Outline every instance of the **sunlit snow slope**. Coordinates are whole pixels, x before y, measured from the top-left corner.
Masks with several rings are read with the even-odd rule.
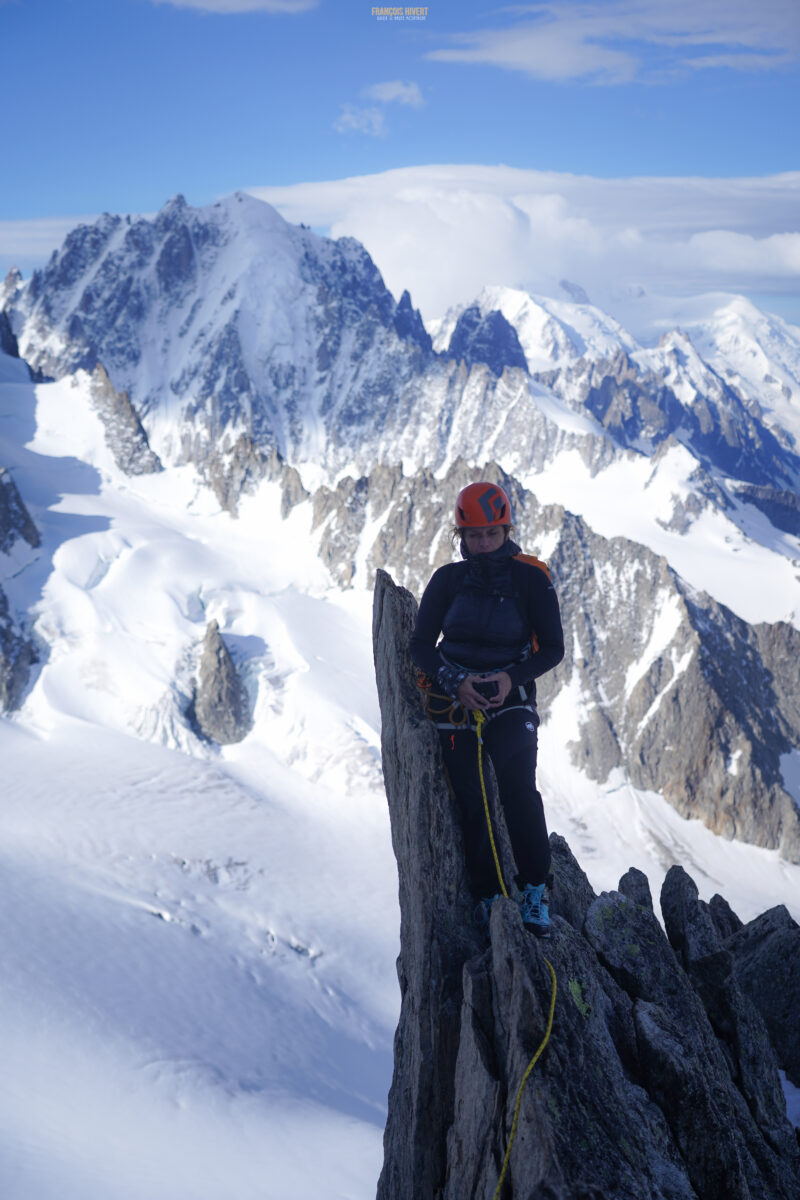
[[[281,520],[278,485],[266,483],[241,503],[238,520],[221,511],[186,466],[132,479],[118,473],[81,378],[34,387],[9,368],[0,381],[0,463],[9,467],[43,540],[0,557],[0,581],[15,612],[32,611],[43,660],[22,711],[1,723],[0,903],[3,955],[0,1026],[4,1086],[0,1101],[0,1196],[14,1200],[365,1200],[375,1192],[398,1002],[396,877],[379,768],[379,718],[372,671],[369,591],[336,592],[317,556],[308,501]],[[744,919],[778,902],[800,917],[800,870],[770,852],[720,840],[699,824],[683,822],[663,800],[618,783],[592,784],[571,765],[567,752],[581,698],[564,691],[541,732],[541,782],[552,828],[565,834],[597,888],[610,888],[630,864],[647,871],[655,892],[673,861],[689,869],[705,898],[720,890]],[[184,716],[204,632],[214,618],[245,676],[253,705],[253,730],[242,743],[219,751],[198,740]]]
[[[37,632],[50,649],[19,719],[0,722],[3,791],[0,905],[4,959],[0,1040],[5,1067],[1,1122],[0,1193],[9,1200],[144,1198],[364,1197],[375,1193],[396,1012],[396,878],[379,775],[376,697],[371,680],[368,596],[331,595],[308,539],[307,512],[284,524],[268,486],[235,520],[206,510],[187,473],[170,472],[130,482],[117,474],[82,389],[66,383],[37,388],[14,383],[0,387],[0,459],[9,464],[44,539],[40,550],[3,559],[3,586],[17,610],[33,605]],[[175,685],[213,616],[246,669],[255,704],[255,728],[247,741],[220,754],[190,733]]]

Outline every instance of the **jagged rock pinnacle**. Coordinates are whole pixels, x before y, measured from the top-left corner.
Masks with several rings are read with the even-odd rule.
[[[249,731],[251,723],[246,690],[238,675],[230,654],[221,636],[217,621],[213,620],[209,623],[204,641],[197,686],[193,704],[193,718],[200,732],[205,738],[223,745],[241,741]]]
[[[627,872],[620,891],[596,896],[563,838],[551,836],[555,876],[553,940],[542,944],[526,933],[514,901],[500,900],[492,908],[488,945],[473,927],[458,822],[444,779],[437,738],[422,711],[406,649],[417,609],[412,595],[379,571],[375,591],[373,637],[382,729],[384,775],[399,879],[402,935],[398,971],[402,999],[378,1200],[490,1200],[497,1188],[520,1081],[546,1029],[551,992],[548,958],[559,981],[552,1034],[526,1085],[502,1196],[538,1200],[799,1200],[800,1152],[782,1103],[776,1056],[763,1021],[733,976],[734,953],[723,941],[710,906],[702,907],[690,878],[678,868],[669,875],[662,898],[670,941],[656,918],[641,873]]]

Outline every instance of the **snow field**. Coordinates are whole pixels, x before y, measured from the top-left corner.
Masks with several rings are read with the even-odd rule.
[[[736,523],[720,512],[705,508],[692,523],[688,535],[666,527],[672,519],[676,502],[692,490],[691,476],[698,464],[682,446],[674,446],[656,461],[630,454],[593,476],[577,451],[565,451],[541,472],[521,479],[542,504],[559,504],[583,518],[596,533],[608,538],[624,536],[667,558],[671,566],[693,587],[707,593],[749,623],[787,621],[800,628],[800,539],[776,531],[753,506],[739,505]]]
[[[396,1015],[396,875],[380,781],[376,699],[371,681],[371,649],[351,600],[325,599],[330,587],[302,524],[279,520],[279,491],[266,487],[236,522],[215,507],[181,469],[131,481],[118,475],[82,388],[58,384],[0,396],[0,447],[44,537],[31,568],[2,581],[18,607],[33,604],[37,629],[50,646],[19,720],[0,722],[0,759],[3,764],[3,914],[6,973],[1,1041],[16,1069],[7,1104],[5,1194],[18,1200],[137,1198],[360,1197],[375,1194]],[[220,752],[202,743],[186,728],[173,678],[197,650],[211,618],[218,621],[256,696],[254,732],[245,744]],[[130,736],[149,722],[151,743]]]
[[[281,520],[279,488],[269,482],[243,501],[237,521],[223,513],[186,467],[131,479],[116,471],[82,376],[74,383],[0,386],[0,461],[8,465],[42,535],[42,547],[0,560],[0,580],[16,611],[32,610],[44,655],[21,714],[0,722],[0,922],[5,964],[0,999],[0,1052],[8,1065],[0,1112],[0,1186],[11,1200],[361,1200],[375,1195],[399,997],[394,966],[399,925],[396,874],[379,766],[379,720],[370,643],[371,595],[368,587],[336,593],[316,554],[308,503]],[[615,779],[595,785],[572,766],[565,746],[576,735],[582,697],[565,688],[541,729],[540,780],[551,828],[565,834],[596,889],[612,888],[631,864],[647,872],[655,897],[672,862],[684,864],[706,899],[719,890],[744,920],[778,902],[800,917],[800,870],[773,854],[717,838],[697,822],[684,822],[664,801]],[[203,636],[216,618],[253,697],[253,730],[243,742],[220,750],[198,740],[183,717]],[[578,465],[560,484],[612,533],[654,533],[672,481],[681,479],[680,451],[662,459],[658,487],[648,492],[633,460],[591,484]],[[684,552],[697,577],[734,588],[716,573],[728,536],[713,528],[694,550],[697,522]],[[780,555],[742,542],[781,594],[786,595]],[[670,631],[668,613],[643,652],[655,655]],[[636,509],[616,492],[620,486],[657,498]],[[763,576],[742,604],[771,601]],[[556,480],[536,478],[534,490],[542,501]],[[673,561],[678,535],[664,535]]]

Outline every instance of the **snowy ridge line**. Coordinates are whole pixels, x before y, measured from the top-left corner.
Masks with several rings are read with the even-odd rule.
[[[597,431],[597,420],[614,443],[650,453],[669,435],[682,434],[693,452],[736,479],[736,463],[748,462],[752,482],[798,481],[796,395],[800,395],[800,340],[791,328],[733,301],[739,347],[750,333],[764,367],[774,350],[781,361],[739,393],[735,368],[702,361],[692,342],[715,323],[719,296],[686,311],[692,333],[669,332],[659,347],[644,349],[613,320],[582,298],[579,287],[564,284],[569,301],[534,297],[507,289],[485,289],[477,301],[448,317],[437,333],[438,358],[407,294],[396,305],[362,247],[348,239],[332,242],[286,224],[269,206],[240,194],[198,211],[175,197],[152,222],[115,218],[73,231],[59,256],[28,284],[9,285],[5,306],[24,352],[38,368],[61,373],[101,361],[118,390],[127,390],[144,415],[153,450],[170,461],[193,460],[218,492],[237,491],[274,449],[292,466],[324,464],[327,481],[335,480],[350,462],[368,474],[378,462],[412,458],[416,466],[444,467],[458,455],[505,459],[507,469],[524,470],[519,448],[527,444],[536,469],[558,449],[568,428],[574,438]],[[539,410],[508,418],[526,399],[525,369],[549,380],[550,394],[538,387]],[[480,420],[488,404],[507,426],[501,435]],[[614,405],[627,405],[636,386],[644,391],[623,420]],[[243,438],[251,448],[252,463],[236,461]],[[623,389],[610,408],[602,392]],[[545,424],[554,420],[561,442]],[[65,341],[50,342],[55,329]]]
[[[6,307],[30,358],[63,378],[39,385],[0,365],[0,452],[42,541],[0,557],[9,618],[38,648],[13,718],[0,718],[4,780],[2,901],[6,973],[0,1041],[15,1082],[3,1110],[15,1200],[135,1200],[159,1190],[166,1200],[204,1200],[230,1193],[233,1162],[237,1200],[304,1200],[308,1194],[374,1195],[396,1012],[397,883],[386,821],[369,631],[373,572],[384,565],[418,593],[434,567],[452,555],[446,533],[457,488],[487,470],[511,489],[523,546],[551,560],[566,616],[569,652],[563,675],[541,683],[541,780],[551,828],[565,832],[597,888],[612,889],[632,863],[645,871],[655,892],[672,863],[686,865],[706,899],[719,890],[744,920],[777,903],[799,918],[800,868],[776,849],[798,808],[796,695],[788,671],[797,658],[799,540],[763,494],[742,492],[774,460],[785,483],[793,462],[788,423],[723,390],[708,411],[720,442],[692,442],[699,392],[711,373],[677,338],[645,355],[647,387],[663,363],[671,395],[650,415],[633,345],[605,372],[544,384],[511,360],[547,324],[561,371],[574,369],[574,352],[613,362],[613,327],[583,302],[550,303],[547,316],[498,296],[461,333],[462,358],[437,357],[408,301],[394,304],[362,248],[293,230],[263,206],[233,199],[199,212],[175,202],[155,219],[77,233],[35,285],[13,286]],[[213,620],[247,691],[252,726],[241,742],[223,746],[199,737],[189,718],[202,642]],[[115,431],[98,411],[91,380],[100,361],[117,394],[128,388],[164,470],[138,475],[122,466]],[[741,477],[719,451],[728,403]],[[28,1051],[44,1028],[46,1056]],[[790,373],[792,332],[780,360]],[[67,1095],[63,1079],[86,1080]]]
[[[211,1200],[235,1184],[237,1197],[282,1200],[337,1190],[365,1199],[375,1192],[396,1012],[396,883],[377,757],[378,723],[368,636],[371,598],[368,591],[337,592],[317,557],[310,501],[301,502],[282,520],[282,486],[268,482],[243,499],[237,520],[220,510],[187,467],[129,479],[119,471],[85,388],[62,382],[13,393],[0,421],[4,445],[40,529],[51,572],[37,584],[21,575],[16,600],[33,602],[37,622],[59,632],[18,719],[0,722],[6,800],[3,810],[6,981],[2,1039],[13,1089],[3,1118],[9,1145],[4,1169],[18,1200],[46,1200],[71,1193],[85,1200],[139,1200],[155,1188],[172,1200]],[[594,783],[556,752],[570,740],[558,734],[557,713],[543,727],[542,770],[551,826],[578,837],[595,886],[614,886],[616,865],[626,856],[648,871],[655,889],[670,858],[690,864],[704,896],[721,889],[744,917],[782,900],[797,914],[798,869],[766,851],[720,840],[695,821],[688,853],[685,822],[660,798],[623,785]],[[236,747],[205,749],[201,758],[130,737],[128,704],[157,704],[187,641],[196,642],[210,617],[262,659],[252,734]],[[429,554],[429,524],[419,508],[411,526]],[[316,1148],[313,1163],[301,1152],[311,1138]],[[77,450],[92,467],[75,473]],[[42,1046],[34,1062],[19,1047]],[[8,439],[15,422],[27,441]],[[27,437],[31,407],[38,432]]]

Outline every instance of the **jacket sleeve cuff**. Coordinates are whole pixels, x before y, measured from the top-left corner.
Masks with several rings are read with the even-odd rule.
[[[466,670],[460,669],[454,666],[445,664],[440,667],[436,676],[438,685],[446,695],[453,699],[457,699],[457,692],[460,685],[469,673]]]

